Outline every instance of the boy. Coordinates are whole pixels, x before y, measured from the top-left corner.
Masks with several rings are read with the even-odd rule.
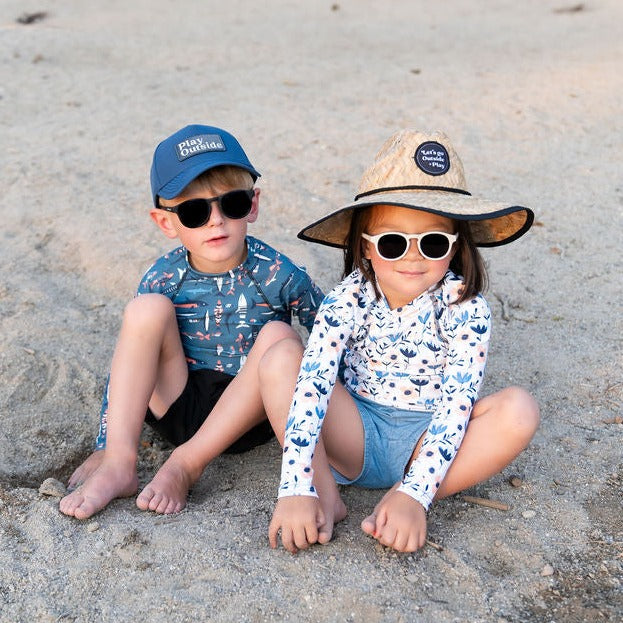
[[[152,208],[149,215],[167,238],[179,238],[182,245],[157,260],[141,280],[137,296],[126,307],[102,407],[96,450],[70,477],[69,487],[78,487],[60,501],[60,511],[82,520],[101,510],[114,498],[134,495],[139,487],[136,469],[137,446],[144,421],[177,447],[136,500],[139,509],[173,514],[185,507],[188,491],[210,461],[227,449],[237,453],[267,441],[271,436],[259,392],[258,370],[262,357],[280,340],[299,336],[289,325],[292,311],[309,331],[323,295],[304,271],[269,246],[247,234],[247,225],[258,218],[260,190],[252,188],[259,175],[236,139],[226,131],[212,126],[191,125],[180,130],[156,146],[151,170]]]

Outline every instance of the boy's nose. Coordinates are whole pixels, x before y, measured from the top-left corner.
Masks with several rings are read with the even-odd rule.
[[[224,220],[224,218],[219,205],[218,201],[215,199],[211,201],[211,209],[209,218],[206,224],[209,225],[217,225],[221,224]]]

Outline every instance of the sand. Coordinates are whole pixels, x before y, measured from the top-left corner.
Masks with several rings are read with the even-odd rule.
[[[495,621],[617,621],[623,617],[622,441],[621,270],[623,91],[623,6],[618,0],[426,3],[413,1],[227,2],[2,0],[0,15],[0,168],[2,180],[0,246],[0,621],[147,621],[166,617],[178,621]],[[196,122],[226,127],[238,137],[261,173],[261,216],[249,230],[305,266],[324,290],[338,282],[341,254],[295,239],[304,224],[352,198],[360,175],[384,140],[401,127],[446,131],[461,156],[473,194],[533,207],[535,227],[517,244],[485,251],[491,282],[487,297],[494,312],[494,333],[484,394],[513,383],[528,387],[542,407],[542,424],[531,446],[505,472],[464,493],[506,504],[508,511],[484,507],[457,496],[436,504],[429,515],[429,546],[410,556],[384,549],[362,533],[358,524],[378,500],[379,492],[351,489],[343,491],[350,512],[330,543],[296,555],[267,547],[267,528],[278,485],[279,449],[275,442],[241,456],[223,456],[209,466],[180,515],[160,516],[139,511],[131,498],[117,501],[84,523],[61,515],[56,497],[38,492],[47,477],[63,481],[89,452],[96,431],[100,398],[123,308],[151,260],[172,246],[149,221],[149,165],[155,144],[180,126]],[[171,450],[146,430],[141,444],[139,474],[144,485]]]

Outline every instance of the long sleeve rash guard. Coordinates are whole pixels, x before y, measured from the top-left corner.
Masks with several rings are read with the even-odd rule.
[[[325,298],[319,310],[302,362],[286,426],[279,497],[294,495],[317,495],[312,483],[313,473],[311,462],[331,393],[340,371],[345,387],[351,392],[383,405],[430,412],[432,417],[418,457],[413,461],[398,490],[407,494],[428,508],[460,445],[484,375],[490,331],[490,309],[481,294],[460,303],[454,303],[463,285],[461,278],[448,271],[441,283],[402,307],[391,310],[383,296],[377,300],[372,286],[357,269]]]

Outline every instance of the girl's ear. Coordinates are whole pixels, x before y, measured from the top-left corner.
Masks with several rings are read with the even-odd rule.
[[[259,203],[260,189],[255,187],[254,191],[254,195],[252,199],[252,205],[251,210],[249,214],[246,218],[248,223],[252,223],[256,221],[259,215]]]
[[[362,254],[364,258],[370,261],[371,259],[371,253],[372,243],[362,238],[361,240],[362,250]]]
[[[173,225],[172,220],[172,214],[161,209],[153,208],[150,211],[150,216],[155,223],[165,236],[172,239],[178,237],[177,231]]]

